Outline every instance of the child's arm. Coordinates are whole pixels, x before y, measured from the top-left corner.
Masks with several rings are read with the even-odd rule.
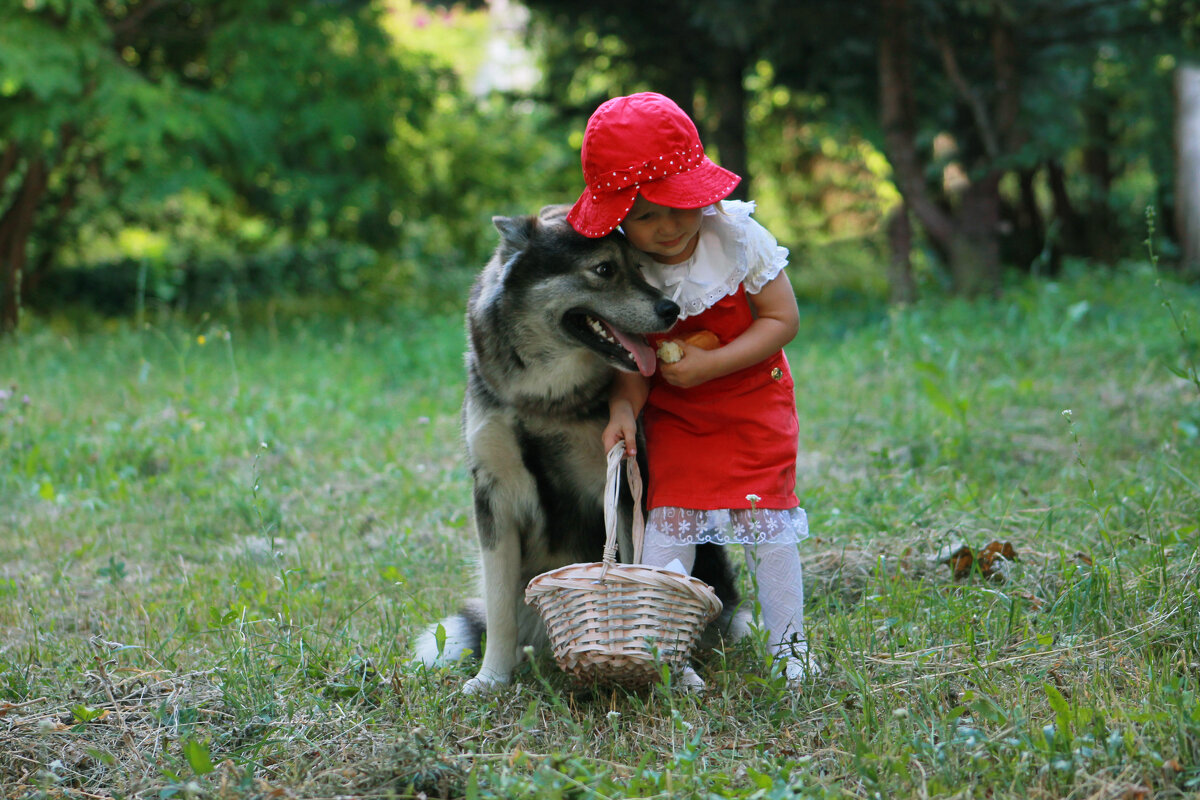
[[[785,273],[781,271],[777,276],[766,284],[758,294],[749,296],[757,317],[742,334],[724,346],[713,350],[707,350],[683,344],[684,358],[672,364],[660,363],[659,370],[668,383],[685,389],[737,371],[765,360],[793,339],[799,327],[798,309],[793,290]]]
[[[609,397],[610,419],[602,434],[603,447],[606,453],[619,441],[624,441],[627,456],[636,455],[636,440],[637,418],[648,397],[650,386],[648,379],[636,373],[618,372],[613,382]]]

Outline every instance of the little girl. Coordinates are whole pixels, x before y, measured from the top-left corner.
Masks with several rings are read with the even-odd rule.
[[[642,562],[659,568],[678,558],[690,572],[698,543],[743,544],[753,574],[770,646],[791,684],[818,673],[804,639],[802,570],[796,544],[808,535],[806,515],[794,494],[798,428],[793,380],[782,347],[797,334],[798,308],[785,271],[787,252],[752,216],[754,205],[734,200],[721,204],[741,179],[705,156],[695,124],[673,101],[658,93],[642,93],[608,100],[590,117],[583,140],[582,162],[587,188],[566,217],[576,230],[589,237],[604,236],[618,227],[642,255],[643,276],[681,307],[679,321],[666,336],[651,337],[655,347],[664,337],[678,342],[699,330],[712,331],[722,346],[709,350],[682,342],[683,358],[674,363],[661,362],[651,378],[619,372],[610,396],[610,421],[603,434],[605,450],[624,439],[627,453],[634,454],[637,417],[642,414],[647,446],[649,511]],[[701,687],[700,678],[688,667],[681,677],[686,686]]]

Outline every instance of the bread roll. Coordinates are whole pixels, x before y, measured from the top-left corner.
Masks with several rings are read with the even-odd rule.
[[[718,336],[707,330],[698,330],[679,340],[665,340],[660,343],[657,349],[657,357],[665,363],[675,363],[682,359],[683,351],[678,342],[708,350],[716,349],[721,346]]]
[[[659,345],[656,352],[659,359],[664,363],[675,363],[682,359],[683,355],[682,347],[675,341],[671,340],[663,340]]]

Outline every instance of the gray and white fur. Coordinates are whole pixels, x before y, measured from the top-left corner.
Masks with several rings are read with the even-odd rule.
[[[482,599],[466,603],[461,611],[441,622],[445,639],[439,644],[436,625],[417,639],[414,659],[427,664],[455,662],[469,650],[478,655],[486,631],[486,647],[478,673],[463,688],[478,692],[508,682],[526,647],[546,645],[545,630],[535,611],[524,604],[524,587],[535,575],[570,563],[600,561],[604,540],[602,497],[607,466],[600,435],[608,419],[607,396],[616,370],[652,372],[655,360],[642,335],[670,329],[680,308],[643,280],[629,247],[618,234],[594,240],[576,233],[565,220],[565,206],[550,206],[534,217],[493,218],[502,240],[472,287],[467,310],[467,383],[461,429],[473,481],[474,521],[480,547]],[[712,585],[728,611],[714,626],[727,625],[737,600],[733,576],[720,547],[700,546],[694,574]],[[622,560],[631,559],[631,498],[626,489],[620,509],[619,550]]]

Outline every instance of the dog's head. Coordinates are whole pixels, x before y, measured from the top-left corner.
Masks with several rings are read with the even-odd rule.
[[[643,279],[635,261],[635,252],[619,234],[593,239],[579,234],[565,221],[567,206],[547,206],[536,216],[493,218],[501,237],[497,250],[472,294],[471,316],[494,315],[498,324],[511,327],[500,334],[511,338],[522,355],[555,355],[567,348],[585,348],[619,369],[650,375],[655,369],[655,356],[643,334],[667,331],[675,322],[680,308]]]

